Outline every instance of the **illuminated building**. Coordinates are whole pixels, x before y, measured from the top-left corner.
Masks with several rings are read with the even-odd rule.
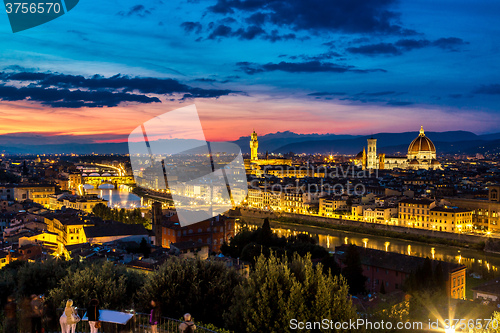
[[[430,209],[434,208],[436,205],[435,201],[427,199],[407,199],[399,201],[398,212],[399,214],[398,225],[410,227],[415,228],[430,229]]]
[[[36,245],[41,245],[49,249],[58,252],[58,234],[54,232],[46,231],[36,231],[35,233],[19,238],[19,246]]]
[[[430,218],[431,228],[436,231],[459,232],[468,232],[472,231],[472,210],[454,207],[450,207],[435,207],[430,210]]]
[[[473,226],[472,221],[473,212],[471,209],[448,206],[436,206],[435,200],[423,199],[407,199],[399,201],[399,215],[398,224],[402,226],[439,231],[458,233],[472,231]]]
[[[253,188],[249,188],[248,191],[248,196],[247,198],[248,206],[255,208],[261,209],[263,208],[264,198],[264,192],[262,189],[258,188],[257,189]]]
[[[57,243],[59,246],[59,253],[64,252],[64,246],[78,244],[87,242],[87,241],[83,227],[95,226],[95,218],[83,215],[77,211],[69,209],[65,211],[48,213],[44,215],[44,221],[47,225],[47,229],[49,232],[57,234]]]
[[[13,261],[10,253],[6,251],[0,251],[0,269],[1,269],[5,266],[9,264]]]
[[[21,202],[26,200],[30,200],[34,202],[42,205],[48,208],[49,200],[51,195],[55,194],[55,186],[48,184],[20,184],[16,185],[9,185],[0,187],[0,200],[7,200],[11,201],[15,200]]]
[[[340,197],[328,196],[330,197],[323,197],[319,199],[319,215],[322,216],[328,217],[340,211],[345,211],[349,210],[349,206],[347,204],[347,200]]]
[[[270,190],[272,191],[264,191],[262,194],[262,205],[264,209],[267,209],[273,211],[280,211],[282,207],[282,203],[284,199],[284,194],[280,191],[274,191]]]
[[[262,166],[271,165],[284,165],[282,166],[289,165],[293,164],[291,159],[284,159],[280,158],[276,159],[269,159],[267,155],[265,159],[258,159],[258,139],[257,132],[253,131],[250,142],[250,148],[251,152],[250,159],[245,159],[244,162],[247,173],[259,175],[263,174]]]
[[[394,207],[378,207],[374,208],[368,208],[363,211],[363,219],[365,222],[376,223],[386,224],[390,222],[393,217],[397,216],[398,209]]]
[[[454,206],[458,206],[472,211],[472,223],[475,229],[494,232],[500,232],[500,185],[490,185],[488,188],[488,198],[482,199],[476,199],[452,197],[448,197],[444,199]]]
[[[254,162],[258,160],[258,141],[257,134],[254,130],[251,136],[250,146],[251,152],[251,161]]]
[[[73,174],[69,174],[68,179],[68,185],[67,185],[69,189],[76,189],[81,185],[83,184],[82,175],[81,173],[71,173]]]
[[[82,196],[72,195],[66,193],[57,196],[53,195],[49,197],[48,207],[52,210],[60,210],[64,207],[87,212],[87,213],[91,213],[93,209],[97,204],[101,203],[106,205],[107,201],[98,197],[97,195],[93,194],[86,195]]]
[[[366,163],[366,169],[379,169],[379,163],[377,153],[377,147],[376,142],[377,144],[377,139],[371,138],[367,140],[368,148]]]
[[[318,193],[303,191],[299,189],[293,188],[283,190],[283,199],[281,203],[281,211],[292,213],[301,214],[309,214],[311,209],[319,204],[319,197],[323,195],[323,193]]]
[[[219,215],[200,222],[188,225],[184,227],[180,225],[178,217],[175,212],[170,212],[165,216],[161,209],[161,204],[154,203],[152,207],[152,229],[155,235],[155,245],[170,249],[171,244],[175,243],[192,242],[199,244],[204,244],[209,246],[211,252],[219,252],[222,244],[229,241],[235,234],[235,219]]]
[[[377,146],[376,148],[377,139],[371,138],[367,140],[368,150],[365,156],[365,149],[357,155],[355,159],[355,164],[360,166],[364,169],[386,169],[390,170],[398,168],[402,169],[421,170],[419,169],[432,170],[441,169],[441,165],[436,159],[436,148],[430,139],[426,137],[423,127],[421,127],[419,134],[410,144],[408,148],[408,152],[406,157],[398,156],[388,156],[385,154],[377,154]]]

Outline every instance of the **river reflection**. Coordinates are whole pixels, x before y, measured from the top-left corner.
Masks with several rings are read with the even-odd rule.
[[[276,227],[272,228],[273,232],[278,235],[287,237],[293,235],[297,235],[301,233],[308,234],[316,239],[318,244],[334,252],[336,246],[344,244],[353,244],[364,247],[403,254],[434,259],[448,262],[465,264],[469,271],[481,274],[489,273],[490,277],[497,276],[500,265],[500,256],[492,254],[486,254],[482,251],[459,248],[441,245],[432,245],[399,239],[390,238],[333,230],[328,230],[305,226],[295,226],[283,224],[283,227]],[[259,225],[249,223],[245,225],[252,229],[256,229]],[[238,224],[236,228],[241,228],[243,224]]]
[[[142,206],[142,199],[138,196],[134,194],[124,190],[114,189],[99,189],[95,190],[87,190],[87,193],[92,194],[97,194],[99,197],[108,201],[108,207],[115,208],[138,208]]]

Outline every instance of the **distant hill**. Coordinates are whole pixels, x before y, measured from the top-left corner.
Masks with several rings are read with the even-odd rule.
[[[377,148],[379,152],[389,154],[397,154],[406,155],[408,147],[412,140],[418,136],[419,132],[406,132],[402,133],[380,133],[372,135],[340,140],[313,140],[305,142],[297,142],[286,144],[273,151],[280,153],[292,152],[297,153],[321,153],[344,154],[356,154],[366,147],[368,138],[372,137],[377,139]],[[497,135],[495,134],[483,136],[479,136],[473,133],[465,131],[450,131],[446,132],[426,132],[426,136],[430,138],[436,146],[438,153],[471,153],[491,151],[500,147],[496,139]]]
[[[372,137],[377,139],[378,152],[392,155],[397,154],[406,155],[408,147],[412,140],[418,136],[418,132],[390,133],[380,133],[369,136],[324,134],[299,134],[287,131],[259,136],[259,152],[298,153],[322,153],[345,154],[356,154],[366,147],[367,139]],[[0,135],[0,152],[15,154],[46,154],[65,153],[88,154],[92,153],[103,154],[125,154],[129,152],[127,142],[117,143],[92,143],[89,138],[82,140],[69,136],[46,136],[25,133],[21,134]],[[469,154],[491,152],[500,152],[500,133],[480,135],[465,131],[449,131],[447,132],[426,132],[426,136],[430,138],[436,146],[438,153],[465,153]],[[250,136],[244,136],[233,142],[239,145],[244,154],[250,152],[249,146]],[[68,142],[62,144],[57,142]]]
[[[360,136],[350,135],[322,134],[299,134],[288,131],[280,132],[258,136],[259,144],[259,152],[265,153],[267,151],[272,152],[283,146],[292,143],[323,140],[333,140],[352,139]],[[250,153],[249,143],[251,136],[244,136],[233,142],[239,145],[243,153]]]
[[[8,146],[4,146],[0,147],[0,151],[3,153],[14,154],[66,154],[70,153],[81,154],[90,154],[94,153],[99,154],[128,154],[128,143],[96,143],[98,144],[90,143],[83,144],[73,143],[69,143],[67,144],[58,144],[38,145],[20,146],[22,145]]]

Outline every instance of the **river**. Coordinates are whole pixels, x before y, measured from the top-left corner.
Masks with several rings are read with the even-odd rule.
[[[326,248],[331,251],[334,251],[336,246],[344,244],[353,244],[370,248],[415,256],[424,257],[444,261],[463,264],[468,268],[468,272],[472,272],[482,274],[487,269],[490,277],[494,277],[498,276],[498,269],[500,266],[500,255],[488,254],[482,251],[448,246],[444,245],[433,245],[400,239],[389,238],[337,230],[323,229],[318,227],[272,223],[272,229],[274,233],[280,236],[285,236],[296,235],[300,233],[308,234],[316,239],[318,244]],[[260,225],[245,220],[249,229],[255,229]],[[237,223],[237,228],[241,228],[245,224]]]
[[[87,193],[92,194],[96,194],[100,197],[108,201],[108,206],[112,208],[137,208],[142,206],[143,200],[138,196],[124,189],[104,188],[98,189],[92,189],[86,190]]]

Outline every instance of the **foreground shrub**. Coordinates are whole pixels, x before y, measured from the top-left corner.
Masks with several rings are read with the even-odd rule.
[[[235,289],[242,279],[234,269],[228,268],[223,262],[194,260],[185,260],[172,257],[156,271],[148,275],[144,285],[137,293],[138,309],[145,311],[149,311],[150,300],[156,300],[160,302],[163,315],[175,318],[180,317],[189,311],[195,320],[213,324],[219,327],[224,327],[222,314],[231,307],[231,302]]]
[[[64,307],[66,299],[73,299],[75,306],[85,308],[92,298],[98,298],[101,308],[119,310],[130,309],[133,305],[133,297],[135,292],[143,283],[144,275],[127,270],[124,266],[118,266],[108,261],[104,261],[86,266],[82,268],[70,269],[65,277],[59,282],[58,286],[49,291],[49,296],[55,306],[60,307]]]
[[[329,274],[324,274],[321,263],[314,268],[309,256],[303,257],[295,255],[291,261],[279,259],[272,254],[267,259],[263,254],[258,258],[255,268],[248,279],[241,284],[236,290],[233,306],[225,315],[229,328],[237,332],[291,332],[290,322],[293,318],[302,321],[320,321],[325,318],[335,321],[348,321],[356,318],[356,312],[348,294],[348,286],[343,278]]]

